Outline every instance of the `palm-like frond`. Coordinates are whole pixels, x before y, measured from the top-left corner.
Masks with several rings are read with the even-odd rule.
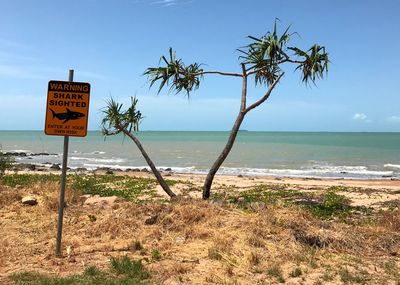
[[[165,85],[170,85],[170,90],[178,93],[185,90],[189,97],[190,92],[198,88],[202,77],[201,72],[202,74],[203,70],[200,63],[195,63],[185,66],[181,59],[177,59],[175,52],[174,53],[171,47],[169,50],[169,60],[165,56],[161,56],[160,63],[163,62],[167,65],[164,67],[153,67],[147,68],[144,74],[148,76],[150,83],[150,88],[157,82],[159,82],[158,94],[162,90]]]
[[[255,71],[255,84],[272,84],[279,74],[281,70],[279,66],[280,62],[286,57],[284,51],[289,40],[292,34],[289,33],[290,26],[286,29],[282,35],[278,37],[278,34],[275,21],[273,32],[269,32],[261,38],[250,36],[247,37],[253,41],[253,42],[239,50],[243,55],[238,58],[243,60],[242,63],[249,66],[246,71]]]
[[[328,72],[328,67],[329,61],[328,54],[324,47],[314,44],[311,48],[307,50],[307,52],[303,51],[298,48],[294,47],[287,48],[291,50],[295,53],[295,55],[305,59],[295,68],[302,71],[302,81],[308,84],[310,80],[313,84],[318,79],[323,78],[324,74]]]
[[[131,103],[130,107],[126,110],[122,110],[123,105],[119,103],[112,98],[106,100],[106,107],[102,111],[103,115],[102,124],[102,132],[104,136],[114,135],[122,132],[125,130],[129,132],[133,131],[138,133],[139,129],[139,125],[143,118],[143,117],[140,111],[135,108],[139,100],[135,97],[131,97]]]
[[[325,48],[316,44],[306,51],[304,51],[296,47],[288,47],[289,40],[294,33],[289,33],[290,26],[284,31],[282,35],[278,36],[276,21],[273,30],[260,38],[249,36],[247,37],[253,41],[250,44],[239,50],[242,55],[238,58],[244,60],[241,62],[247,66],[246,70],[255,75],[255,84],[272,84],[282,71],[280,66],[284,63],[291,63],[298,64],[296,70],[302,70],[301,80],[307,84],[311,81],[314,83],[318,79],[323,78],[324,74],[328,72],[328,67],[329,59]],[[293,55],[296,59],[291,58]],[[293,54],[289,55],[290,51]]]

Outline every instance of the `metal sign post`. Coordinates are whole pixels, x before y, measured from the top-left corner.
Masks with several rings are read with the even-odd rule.
[[[64,136],[63,156],[62,167],[61,183],[60,188],[60,196],[58,216],[57,230],[56,251],[56,256],[59,257],[62,255],[61,250],[62,230],[63,222],[64,206],[65,192],[66,178],[67,166],[68,152],[69,140],[69,136]],[[73,83],[74,71],[75,70],[69,70],[69,77],[68,81]]]
[[[53,80],[49,81],[48,86],[45,123],[44,131],[46,135],[64,136],[62,171],[60,190],[60,195],[57,230],[56,252],[56,256],[61,257],[61,245],[63,221],[66,178],[69,138],[70,136],[83,137],[87,136],[87,130],[89,111],[90,84],[82,82],[73,82],[74,70],[69,70],[69,81],[57,81]]]

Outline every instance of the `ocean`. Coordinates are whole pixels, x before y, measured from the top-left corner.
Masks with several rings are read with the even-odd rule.
[[[341,133],[319,132],[264,132],[240,131],[233,149],[218,173],[228,175],[242,175],[290,177],[364,179],[400,179],[400,133]],[[143,145],[158,168],[163,169],[170,168],[177,173],[206,173],[209,168],[224,146],[230,132],[204,132],[144,131],[137,134]],[[129,168],[148,168],[136,147],[129,139],[121,136],[103,138],[100,132],[92,131],[84,138],[70,137],[68,164],[69,168],[78,168],[95,169],[101,167],[125,170]],[[28,155],[15,158],[17,162],[49,166],[62,161],[63,137],[46,135],[41,131],[0,131],[0,147],[5,152],[24,152]],[[36,155],[44,152],[50,155]]]

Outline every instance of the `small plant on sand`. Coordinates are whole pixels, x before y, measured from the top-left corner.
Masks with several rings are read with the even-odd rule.
[[[262,256],[258,253],[255,251],[251,251],[248,257],[249,263],[252,266],[256,266],[260,264]]]
[[[97,219],[95,215],[93,215],[89,214],[88,217],[90,222],[95,222]]]
[[[239,78],[242,82],[242,87],[240,99],[240,108],[228,138],[226,144],[211,167],[203,185],[203,199],[209,199],[211,188],[215,175],[231,151],[242,123],[247,114],[267,101],[273,91],[284,75],[284,65],[294,65],[296,70],[300,71],[302,80],[305,84],[314,83],[327,73],[329,60],[325,47],[315,44],[306,50],[291,46],[289,42],[294,34],[289,32],[289,27],[280,35],[277,29],[277,19],[272,31],[260,37],[249,36],[250,43],[238,50],[240,54],[240,72],[229,72],[213,70],[204,70],[202,64],[196,62],[186,65],[183,60],[177,57],[175,52],[170,47],[168,56],[162,56],[160,60],[160,66],[147,68],[144,74],[149,77],[150,87],[159,82],[158,92],[168,85],[175,93],[184,92],[189,97],[191,92],[197,89],[205,75],[215,75]],[[253,79],[256,86],[264,87],[264,94],[249,104],[247,98],[248,89],[247,87],[249,79]]]
[[[322,198],[322,202],[318,204],[310,206],[311,212],[316,216],[322,218],[329,218],[333,216],[341,216],[343,217],[349,214],[351,208],[350,206],[350,200],[346,197],[342,195],[338,195],[335,191],[329,191],[324,194]]]
[[[118,258],[114,258],[114,256],[111,260],[111,270],[120,275],[124,275],[129,277],[130,278],[138,280],[148,279],[150,276],[149,272],[146,270],[141,260],[136,261],[134,260],[129,259],[129,257],[125,256]]]
[[[296,253],[293,257],[297,264],[298,265],[302,264],[300,263],[305,263],[309,266],[313,268],[317,268],[318,267],[317,260],[317,250],[314,248],[307,246],[308,247],[304,247],[300,252]]]
[[[301,268],[297,267],[295,268],[294,268],[290,274],[290,276],[294,278],[298,277],[302,275],[302,271]]]
[[[347,186],[338,185],[340,186],[331,186],[327,189],[330,191],[335,192],[343,191],[341,192],[347,192],[352,190],[355,189]]]
[[[139,130],[139,125],[143,118],[142,113],[137,108],[138,99],[132,97],[130,107],[126,110],[122,110],[123,105],[117,102],[111,97],[107,102],[107,106],[103,109],[102,132],[105,137],[121,134],[130,138],[134,142],[149,166],[163,190],[171,197],[175,197],[176,195],[170,188],[158,170],[136,135]]]
[[[14,158],[11,156],[3,153],[0,148],[0,179],[3,177],[6,171],[11,169],[13,165],[14,161]]]
[[[358,274],[354,273],[352,273],[346,268],[341,268],[339,272],[340,279],[343,283],[347,284],[348,283],[352,284],[356,283],[361,284],[365,284],[366,280],[366,278],[365,274],[367,274],[367,272],[363,272]]]
[[[257,212],[258,210],[263,209],[268,205],[280,204],[281,205],[290,205],[296,203],[296,201],[309,199],[310,194],[296,190],[293,190],[288,187],[288,185],[268,185],[260,184],[252,187],[248,190],[240,191],[224,191],[212,194],[212,199],[217,201],[220,200],[227,201],[243,209]]]
[[[396,231],[400,231],[400,209],[396,208],[398,209],[390,209],[385,211],[381,211],[380,213],[380,217],[378,218],[377,222],[379,225],[391,230]]]
[[[324,193],[319,196],[313,196],[314,201],[311,203],[307,203],[302,206],[310,210],[313,215],[319,218],[324,219],[338,219],[343,222],[350,223],[357,223],[370,224],[375,222],[375,220],[372,216],[373,212],[372,208],[364,206],[352,206],[349,198],[343,195],[339,195],[336,191],[344,191],[342,190],[338,190],[335,188],[330,188]],[[356,217],[361,215],[362,219],[353,219]]]
[[[321,277],[322,280],[327,282],[328,281],[332,281],[334,279],[335,275],[332,269],[328,268],[327,268],[324,273]]]
[[[214,246],[208,249],[208,257],[211,259],[216,260],[220,260],[222,259],[222,255],[219,253],[218,249]]]
[[[276,278],[277,281],[281,283],[284,283],[285,281],[282,270],[279,265],[275,264],[267,268],[267,274],[272,277]]]
[[[77,274],[66,276],[57,276],[41,274],[33,272],[22,272],[12,275],[11,279],[15,285],[73,285],[77,284],[94,285],[104,284],[111,285],[144,285],[149,284],[150,275],[146,268],[142,265],[141,261],[132,261],[127,256],[120,258],[112,258],[109,270],[101,270],[94,266],[87,267],[82,274]]]
[[[293,199],[302,195],[305,195],[301,192],[288,189],[283,185],[278,187],[275,185],[256,185],[255,187],[247,191],[240,192],[240,197],[232,200],[242,207],[247,208],[251,203],[256,202],[263,202],[267,204],[273,204],[279,201],[281,202],[286,200]]]
[[[86,276],[97,276],[101,274],[103,272],[96,267],[94,266],[90,266],[86,268],[83,274]]]
[[[391,260],[389,261],[388,261],[383,264],[383,268],[387,274],[392,276],[398,279],[400,278],[400,271],[395,262]]]
[[[140,241],[136,240],[132,243],[132,250],[137,251],[145,250],[144,249],[144,247]]]
[[[151,259],[154,261],[160,261],[162,257],[162,256],[161,252],[157,249],[153,249],[151,252]]]

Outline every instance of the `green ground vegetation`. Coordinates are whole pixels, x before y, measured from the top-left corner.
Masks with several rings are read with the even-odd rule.
[[[281,204],[282,205],[296,205],[309,211],[316,217],[323,219],[338,219],[344,221],[351,221],[355,215],[370,216],[372,211],[370,208],[361,206],[352,206],[349,199],[342,193],[352,191],[351,187],[337,186],[332,186],[325,190],[316,192],[307,192],[291,188],[291,185],[283,184],[275,184],[270,185],[260,184],[244,191],[233,191],[238,190],[231,187],[221,187],[218,192],[213,195],[213,200],[223,200],[236,205],[241,208],[248,210],[253,210],[263,205]]]
[[[125,176],[109,175],[78,175],[70,174],[67,178],[67,187],[71,188],[76,194],[84,195],[82,194],[98,195],[102,197],[109,196],[116,196],[136,203],[143,202],[150,200],[154,201],[163,200],[157,193],[156,189],[157,183],[156,179],[149,178]],[[52,174],[20,174],[15,174],[4,175],[1,182],[3,185],[14,188],[25,187],[36,183],[59,182],[61,176]],[[173,180],[166,180],[168,185],[172,186],[180,182]]]
[[[20,174],[16,173],[14,174],[9,174],[4,176],[2,180],[3,185],[15,188],[16,187],[23,187],[35,184],[35,183],[39,183],[54,182],[60,181],[60,177],[59,175],[49,174],[42,175],[36,174]]]
[[[150,274],[143,264],[141,260],[132,260],[126,256],[122,257],[116,257],[111,259],[109,268],[105,270],[101,270],[94,266],[88,266],[82,274],[72,275],[64,277],[47,275],[31,272],[23,272],[13,275],[11,279],[14,285],[20,285],[96,285],[100,284],[105,285],[141,285],[150,284]]]
[[[6,171],[11,169],[13,165],[14,161],[14,159],[12,156],[4,154],[0,149],[0,179],[4,176],[5,172]]]

